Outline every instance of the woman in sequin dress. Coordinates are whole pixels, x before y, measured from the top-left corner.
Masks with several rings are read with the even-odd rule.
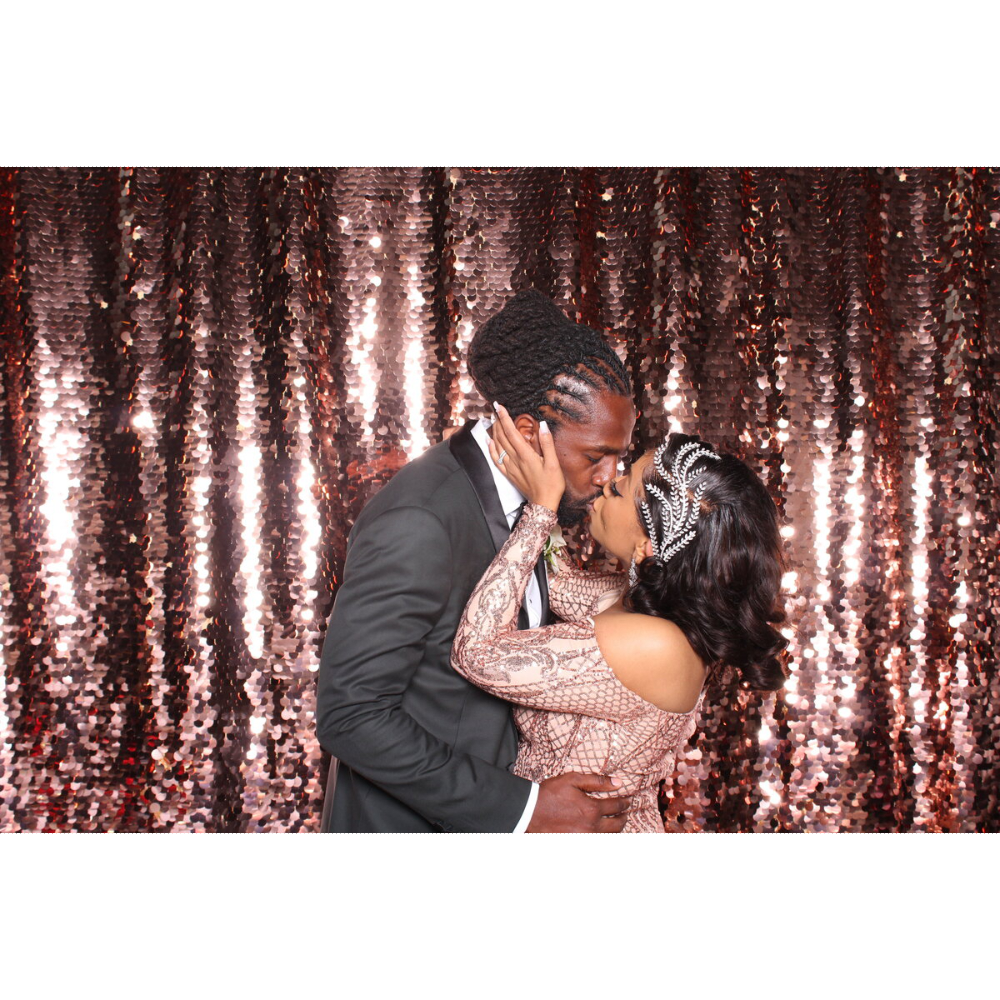
[[[676,750],[694,733],[708,675],[720,666],[731,665],[748,685],[767,691],[781,686],[785,675],[777,657],[788,641],[773,627],[785,619],[778,602],[783,568],[776,508],[759,478],[733,455],[719,455],[694,438],[674,433],[659,450],[643,455],[624,476],[608,484],[593,505],[589,530],[604,549],[632,567],[634,584],[621,574],[583,572],[561,559],[549,584],[550,606],[562,623],[518,632],[516,618],[530,576],[556,521],[564,483],[547,426],[540,423],[537,443],[522,438],[501,406],[490,447],[492,459],[529,501],[519,522],[473,592],[456,633],[451,665],[474,684],[512,703],[520,740],[514,773],[538,782],[566,772],[599,772],[623,782],[617,794],[633,797],[623,832],[665,832],[656,799],[660,781],[672,772]]]

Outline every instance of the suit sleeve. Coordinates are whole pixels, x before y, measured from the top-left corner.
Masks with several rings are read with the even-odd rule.
[[[474,590],[460,622],[452,652],[452,667],[473,683],[496,696],[527,707],[618,720],[635,711],[639,696],[627,690],[616,678],[599,650],[592,623],[582,620],[522,631],[515,630],[515,620],[527,583],[549,530],[555,525],[555,514],[543,507],[529,504],[516,528]]]
[[[317,732],[321,745],[331,754],[442,829],[469,832],[507,832],[514,829],[528,799],[531,783],[505,769],[454,749],[419,725],[401,706],[403,696],[423,656],[426,639],[448,605],[453,557],[448,534],[436,516],[421,507],[392,508],[362,526],[352,540],[321,655],[317,703]]]

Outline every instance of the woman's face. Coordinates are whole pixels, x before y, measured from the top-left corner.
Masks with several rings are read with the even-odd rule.
[[[601,495],[594,500],[590,522],[590,531],[595,540],[607,551],[627,564],[635,556],[637,546],[644,548],[648,538],[640,523],[637,505],[645,496],[642,486],[642,476],[654,457],[651,451],[641,456],[630,468],[627,473],[608,482],[604,487]]]

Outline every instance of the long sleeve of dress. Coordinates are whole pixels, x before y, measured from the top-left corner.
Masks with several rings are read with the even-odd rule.
[[[557,561],[557,571],[548,577],[550,607],[564,621],[578,621],[597,612],[602,602],[620,594],[626,583],[625,574],[581,571],[565,558],[559,557]]]
[[[452,650],[452,666],[474,684],[503,699],[527,707],[615,720],[649,708],[640,696],[624,687],[608,666],[598,647],[592,621],[583,618],[542,628],[518,631],[515,620],[530,576],[548,534],[556,523],[555,515],[545,507],[529,504],[518,524],[474,590],[460,622]]]

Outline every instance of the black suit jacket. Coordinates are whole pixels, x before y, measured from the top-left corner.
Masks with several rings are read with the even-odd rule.
[[[323,646],[318,678],[317,731],[320,744],[334,757],[322,828],[332,832],[508,832],[514,829],[526,806],[531,782],[510,773],[517,752],[517,736],[509,704],[473,686],[450,667],[450,653],[457,626],[470,594],[509,533],[487,462],[470,432],[472,423],[407,465],[365,506],[349,536],[345,568]]]

